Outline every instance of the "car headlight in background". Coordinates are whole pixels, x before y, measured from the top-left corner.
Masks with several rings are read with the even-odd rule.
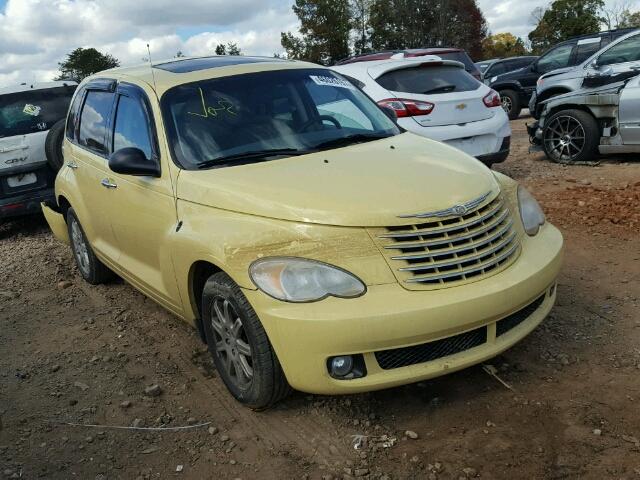
[[[520,213],[525,232],[530,236],[534,236],[538,233],[541,226],[545,224],[546,218],[542,209],[533,196],[523,187],[519,185],[518,190],[518,200]]]
[[[329,296],[344,298],[352,298],[360,296],[366,292],[366,287],[356,276],[340,268],[313,260],[291,257],[269,257],[252,262],[249,273],[252,280],[258,288],[268,295],[280,300],[290,302],[312,302],[321,300]]]

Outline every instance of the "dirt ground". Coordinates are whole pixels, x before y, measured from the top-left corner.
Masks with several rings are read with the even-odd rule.
[[[524,118],[512,123],[514,136],[512,157],[496,168],[524,183],[541,200],[550,220],[562,229],[566,242],[566,260],[559,284],[559,302],[548,319],[529,337],[491,363],[511,390],[486,373],[480,366],[431,381],[381,392],[347,397],[322,397],[297,393],[271,411],[255,413],[237,405],[227,393],[196,333],[122,281],[94,288],[81,281],[68,248],[56,242],[41,218],[29,218],[0,225],[0,478],[95,479],[332,479],[357,477],[375,479],[640,479],[640,162],[637,156],[611,158],[596,166],[562,166],[548,162],[541,153],[529,154]],[[133,425],[140,427],[192,427],[184,430],[149,431],[107,428]]]

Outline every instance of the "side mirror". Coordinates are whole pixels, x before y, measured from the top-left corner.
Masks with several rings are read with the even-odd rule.
[[[380,107],[385,115],[395,123],[397,123],[398,118],[396,113],[395,110],[387,106],[383,106],[381,107]]]
[[[113,172],[126,175],[143,176],[160,177],[161,173],[158,164],[154,161],[148,159],[143,151],[137,148],[131,147],[126,147],[114,152],[109,159],[109,167]]]

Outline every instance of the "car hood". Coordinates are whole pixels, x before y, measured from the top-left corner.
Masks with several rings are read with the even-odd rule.
[[[490,170],[477,160],[449,146],[408,133],[389,138],[306,155],[252,164],[198,171],[182,170],[178,176],[177,196],[181,200],[235,212],[293,221],[344,226],[389,226],[415,223],[415,219],[399,218],[399,215],[438,211],[468,202],[489,192],[498,190],[499,186]]]
[[[567,67],[559,69],[553,70],[542,75],[540,78],[545,79],[561,76],[561,75],[567,78],[572,78],[581,75],[576,75],[582,72],[582,70],[577,68],[575,67]],[[569,73],[572,72],[573,74]]]

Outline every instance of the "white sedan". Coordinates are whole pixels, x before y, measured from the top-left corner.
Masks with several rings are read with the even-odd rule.
[[[477,158],[487,165],[504,161],[509,154],[511,131],[508,118],[502,107],[499,94],[474,78],[466,72],[463,64],[433,56],[406,58],[401,53],[387,60],[360,62],[331,68],[353,82],[381,106],[392,109],[395,113],[400,126],[410,132],[451,145]]]

